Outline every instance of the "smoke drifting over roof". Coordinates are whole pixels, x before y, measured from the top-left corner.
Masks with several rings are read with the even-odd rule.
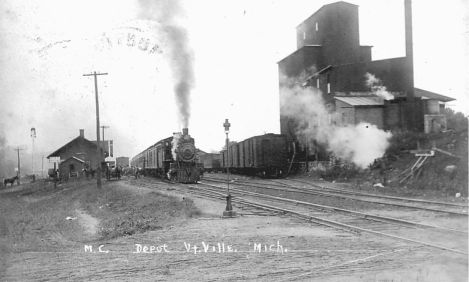
[[[374,125],[366,123],[344,125],[340,126],[333,123],[334,115],[326,106],[320,91],[314,88],[304,88],[294,81],[290,81],[282,85],[280,102],[282,114],[294,120],[296,124],[295,134],[303,145],[311,144],[315,141],[326,146],[327,150],[331,152],[339,158],[353,163],[361,168],[365,168],[376,159],[383,156],[388,145],[391,134],[379,129]]]
[[[366,85],[370,88],[373,93],[374,94],[386,100],[393,100],[394,96],[390,93],[389,93],[384,85],[383,85],[381,80],[374,75],[370,73],[367,72],[365,75],[366,81]]]
[[[168,44],[168,60],[172,73],[174,81],[174,88],[176,101],[180,116],[180,122],[183,127],[188,127],[190,116],[190,92],[194,85],[193,57],[193,53],[190,46],[186,29],[177,22],[183,13],[178,0],[140,0],[141,10],[141,17],[145,19],[157,21],[161,25]]]

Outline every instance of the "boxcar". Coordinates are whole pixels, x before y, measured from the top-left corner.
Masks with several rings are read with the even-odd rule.
[[[286,138],[284,135],[274,134],[264,134],[266,135],[255,136],[238,143],[230,144],[229,149],[223,151],[222,165],[224,169],[229,168],[231,172],[252,175],[258,175],[264,177],[279,177],[287,173],[288,165],[288,148]]]
[[[213,153],[207,153],[199,156],[199,161],[203,166],[203,170],[206,172],[217,172],[221,170],[221,166],[222,158],[221,154]]]

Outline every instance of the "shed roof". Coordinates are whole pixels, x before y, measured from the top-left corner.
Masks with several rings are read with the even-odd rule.
[[[414,88],[414,93],[415,97],[420,97],[423,99],[432,99],[437,100],[443,102],[447,102],[456,100],[456,99],[429,91],[418,88]]]
[[[334,99],[341,101],[352,106],[382,106],[384,105],[384,101],[382,98],[378,97],[334,97]]]
[[[347,92],[341,91],[336,91],[338,92],[334,92],[334,96],[337,97],[380,97],[375,93],[377,92],[367,91],[345,91]],[[392,95],[396,98],[397,97],[405,97],[404,93],[395,91],[388,91],[386,92]]]

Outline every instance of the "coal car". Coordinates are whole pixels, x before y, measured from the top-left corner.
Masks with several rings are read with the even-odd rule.
[[[172,137],[169,137],[159,141],[134,157],[131,161],[131,166],[137,169],[145,175],[150,175],[168,179],[172,181],[183,183],[196,183],[200,178],[200,171],[197,167],[196,162],[196,150],[194,140],[188,133],[188,129],[184,127],[182,133],[174,133]]]
[[[284,135],[276,134],[266,134],[252,137],[237,143],[232,143],[228,146],[228,150],[222,151],[222,166],[224,170],[229,169],[230,172],[251,175],[257,175],[263,177],[279,177],[283,176],[287,173],[289,160],[288,146],[286,138]]]

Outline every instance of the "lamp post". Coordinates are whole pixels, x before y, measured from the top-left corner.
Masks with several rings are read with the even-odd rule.
[[[225,130],[226,138],[226,145],[227,157],[226,161],[227,165],[227,194],[230,195],[229,186],[230,179],[229,162],[229,137],[228,137],[230,125],[231,125],[228,120],[229,119],[225,119],[225,123],[223,125]]]
[[[229,119],[225,119],[225,123],[223,125],[225,130],[226,138],[226,156],[227,180],[227,195],[226,197],[227,203],[225,211],[223,213],[223,217],[234,217],[236,216],[236,212],[232,210],[231,197],[231,195],[229,189],[230,176],[229,167],[229,137],[228,137],[230,125],[231,125],[228,120]]]

